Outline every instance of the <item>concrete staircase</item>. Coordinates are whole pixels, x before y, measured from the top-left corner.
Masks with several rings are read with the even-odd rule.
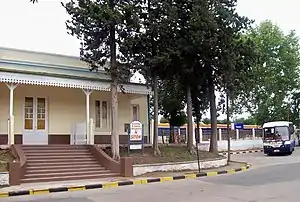
[[[90,152],[88,147],[84,145],[46,145],[36,146],[23,145],[22,148],[27,159],[26,171],[25,175],[23,179],[21,179],[21,183],[28,183],[41,182],[56,181],[75,180],[90,179],[111,177],[115,177],[121,175],[118,173],[114,173],[100,165]]]

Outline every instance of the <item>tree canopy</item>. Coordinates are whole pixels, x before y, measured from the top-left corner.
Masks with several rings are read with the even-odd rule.
[[[248,78],[248,83],[245,79],[246,89],[245,96],[241,99],[246,102],[245,104],[249,112],[257,119],[259,124],[267,121],[282,120],[286,120],[290,117],[290,106],[298,103],[289,102],[298,94],[294,94],[297,90],[298,86],[299,64],[300,60],[299,55],[299,40],[294,31],[290,31],[287,35],[275,24],[270,21],[264,21],[254,28],[248,31],[247,35],[255,44],[255,46],[260,55],[260,59],[257,65],[253,66],[251,78]]]

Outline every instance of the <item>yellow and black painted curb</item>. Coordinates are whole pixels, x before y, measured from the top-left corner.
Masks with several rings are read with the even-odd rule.
[[[242,151],[230,152],[230,154],[239,154],[254,153],[263,152],[263,149],[258,149],[260,150],[252,150]],[[220,152],[219,154],[223,155],[227,155],[228,152]]]
[[[150,183],[162,182],[179,180],[188,179],[194,179],[209,176],[214,176],[226,174],[230,174],[238,172],[245,171],[251,167],[251,165],[249,164],[244,164],[246,165],[239,168],[227,170],[218,171],[214,172],[203,172],[191,174],[187,174],[179,176],[167,177],[152,178],[146,179],[140,179],[124,181],[114,182],[107,182],[99,184],[92,184],[83,186],[61,187],[52,188],[44,189],[36,189],[24,190],[14,191],[3,193],[0,192],[0,198],[5,197],[19,196],[30,195],[39,195],[52,193],[65,192],[78,191],[83,190],[102,189],[119,187],[131,185],[149,184]]]

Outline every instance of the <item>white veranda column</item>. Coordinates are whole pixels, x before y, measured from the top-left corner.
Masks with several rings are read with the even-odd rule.
[[[204,129],[200,128],[200,143],[204,142],[203,141],[203,130]]]
[[[219,141],[222,141],[222,129],[220,127],[218,130],[219,134],[218,132],[219,136]]]
[[[256,129],[252,128],[252,139],[255,139],[255,130]]]
[[[83,89],[84,94],[85,92],[86,98],[86,134],[87,144],[90,144],[91,139],[90,135],[91,137],[90,128],[90,107],[89,109],[90,105],[90,96],[92,92],[92,90],[88,89]]]
[[[14,90],[18,85],[19,84],[10,83],[6,83],[6,85],[9,89],[10,90],[10,94],[9,111],[9,116],[8,133],[8,145],[10,145],[14,144],[14,117],[13,112],[14,96]]]
[[[239,129],[236,129],[236,140],[240,139],[239,138]]]

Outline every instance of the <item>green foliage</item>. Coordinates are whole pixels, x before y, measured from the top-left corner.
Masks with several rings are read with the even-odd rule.
[[[237,123],[244,123],[246,125],[257,125],[257,120],[253,117],[249,117],[245,118],[239,118],[232,121],[232,122]],[[211,124],[211,120],[209,118],[205,118],[201,121],[205,124]],[[227,124],[227,119],[223,119],[221,120],[217,120],[217,123],[220,124]]]
[[[64,6],[71,19],[66,22],[67,29],[71,35],[75,36],[82,41],[81,46],[82,44],[80,55],[83,61],[87,62],[91,66],[91,70],[100,70],[104,68],[113,78],[123,82],[128,81],[131,75],[129,61],[123,56],[122,52],[117,53],[118,64],[116,67],[112,68],[107,64],[113,53],[114,47],[120,47],[127,36],[132,35],[138,32],[140,28],[138,14],[137,16],[140,1],[136,0],[112,1],[102,1],[84,0],[76,1],[72,0]],[[112,43],[110,36],[115,35],[116,39]],[[111,33],[112,29],[115,29],[115,33]]]
[[[242,118],[236,119],[233,121],[236,123],[244,123],[246,125],[257,125],[258,123],[258,121],[254,118],[256,117],[250,117],[246,118]]]
[[[163,117],[161,117],[160,122],[161,123],[169,123],[169,120],[167,118]]]
[[[185,124],[186,122],[186,114],[182,112],[185,106],[184,99],[184,94],[182,88],[179,83],[175,80],[172,82],[168,81],[160,82],[159,85],[159,89],[158,93],[159,95],[159,111],[161,115],[167,119],[168,119],[171,126],[181,126]]]
[[[294,125],[296,125],[299,129],[300,127],[300,92],[294,92],[292,95],[290,105],[290,117],[288,117],[290,121],[292,121]]]
[[[211,124],[211,120],[208,118],[204,118],[203,120],[202,118],[202,122],[205,124]]]
[[[207,88],[206,86],[202,86],[202,87],[197,86],[193,88],[192,89],[192,100],[193,112],[193,116],[196,117],[196,122],[201,120],[202,116],[207,109],[209,108],[209,104]]]
[[[276,25],[269,21],[264,21],[258,26],[247,33],[247,37],[250,37],[254,43],[260,55],[259,63],[252,68],[252,77],[248,80],[246,88],[245,95],[242,99],[245,103],[249,112],[257,118],[259,125],[267,121],[284,120],[288,120],[290,104],[288,100],[290,100],[291,93],[294,92],[297,87],[297,80],[299,73],[299,40],[294,31],[290,31],[286,36],[281,29]]]

